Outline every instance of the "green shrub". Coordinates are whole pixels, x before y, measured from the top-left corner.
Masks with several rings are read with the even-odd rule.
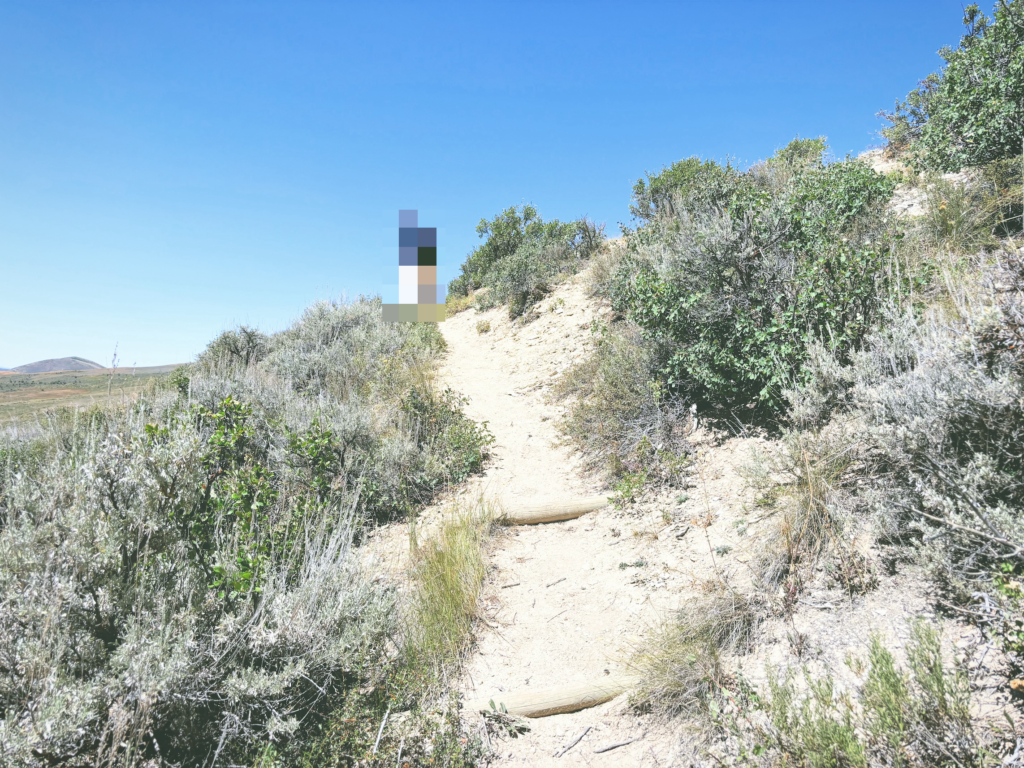
[[[468,256],[461,268],[462,274],[449,284],[449,297],[464,296],[482,287],[490,289],[478,299],[483,306],[508,305],[511,318],[517,317],[546,294],[558,278],[573,272],[599,248],[604,240],[603,229],[584,219],[573,222],[544,222],[532,205],[507,208],[491,221],[482,220],[477,228],[478,235],[487,240]]]
[[[461,267],[461,275],[449,284],[449,296],[464,296],[483,286],[485,277],[498,262],[513,255],[524,242],[544,238],[560,225],[556,222],[544,223],[533,205],[511,206],[489,221],[481,219],[476,229],[479,238],[486,238],[484,243],[476,248],[467,258]]]
[[[729,163],[723,167],[714,161],[692,157],[676,162],[655,174],[648,173],[645,179],[640,179],[634,184],[630,212],[634,218],[644,222],[650,222],[661,216],[671,216],[675,214],[675,206],[678,200],[686,200],[696,191],[714,189],[716,185],[708,181],[727,182],[733,179],[736,173]],[[719,202],[713,199],[708,202]]]
[[[415,689],[416,682],[404,680],[398,690],[376,689],[367,694],[351,691],[344,703],[318,731],[318,739],[295,762],[302,768],[348,768],[358,766],[380,766],[386,768],[397,766],[435,766],[439,768],[472,768],[486,764],[490,754],[482,742],[477,729],[465,732],[459,716],[458,703],[454,698],[442,701],[432,708],[417,707],[402,712],[402,719],[390,717],[378,743],[377,736],[385,716],[395,712],[407,690]]]
[[[810,153],[821,145],[800,139],[771,160],[744,173],[712,164],[695,167],[671,206],[628,236],[630,255],[622,263],[612,291],[613,308],[637,324],[664,352],[660,373],[671,390],[720,410],[755,404],[777,409],[782,406],[781,392],[800,372],[809,340],[819,339],[843,357],[853,351],[878,317],[878,308],[898,286],[890,271],[891,236],[881,215],[894,183],[856,160],[825,164]]]
[[[799,422],[812,432],[827,419],[842,427],[842,441],[853,450],[853,476],[846,489],[857,498],[839,498],[839,504],[862,506],[874,514],[876,536],[892,558],[914,557],[924,562],[948,602],[971,606],[967,611],[1005,648],[1015,668],[1024,665],[1017,642],[1014,597],[999,589],[1007,573],[1016,574],[1024,565],[1024,537],[1021,445],[1024,439],[1024,267],[1019,256],[1003,254],[1001,266],[987,268],[985,278],[1005,286],[990,305],[954,290],[958,316],[935,311],[921,315],[908,313],[890,318],[883,328],[869,335],[862,350],[844,367],[833,357],[819,353],[809,358],[808,383],[787,392]]]
[[[622,476],[613,486],[614,494],[613,499],[613,503],[616,509],[621,509],[626,505],[634,503],[648,481],[647,473],[642,471],[638,472],[630,472],[626,471]]]
[[[197,359],[196,364],[201,367],[231,367],[239,366],[243,369],[264,359],[268,352],[268,337],[256,329],[243,325],[234,330],[225,331],[207,346]]]
[[[349,556],[353,527],[346,515],[352,497],[340,498],[314,515],[296,516],[301,491],[289,483],[286,463],[265,450],[266,425],[240,404],[225,399],[216,413],[180,411],[172,403],[141,404],[79,427],[85,448],[71,451],[46,433],[46,459],[29,475],[20,475],[6,500],[8,524],[0,532],[0,650],[7,670],[0,685],[0,739],[7,755],[22,765],[119,763],[132,766],[157,757],[172,762],[233,761],[263,743],[294,739],[299,720],[326,715],[331,699],[346,688],[346,670],[371,668],[381,656],[394,600],[385,589],[362,581]]]
[[[806,696],[799,696],[791,669],[781,681],[773,671],[769,673],[768,686],[769,692],[768,707],[772,729],[769,733],[785,764],[810,768],[866,768],[868,764],[865,748],[858,736],[853,720],[853,706],[848,696],[836,695],[834,680],[829,675],[816,680],[805,672]]]
[[[939,52],[946,62],[940,72],[931,74],[890,113],[882,113],[891,125],[882,131],[892,151],[909,151],[913,162],[920,167],[943,171],[957,171],[964,167],[981,165],[991,161],[1020,156],[1024,139],[1024,5],[1018,0],[998,0],[992,19],[985,17],[975,3],[964,10],[965,34],[956,50],[946,47]]]

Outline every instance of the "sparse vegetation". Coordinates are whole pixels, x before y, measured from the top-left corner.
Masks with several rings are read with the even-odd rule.
[[[1022,200],[1020,183],[1023,171],[1017,162],[996,161],[982,168],[970,171],[966,180],[958,181],[939,176],[931,176],[926,183],[926,210],[921,222],[921,244],[927,251],[960,255],[973,253],[998,247],[1001,238],[1019,231]]]
[[[472,292],[465,295],[461,295],[449,293],[446,299],[446,316],[450,318],[461,312],[466,310],[473,306],[476,298]]]
[[[930,625],[920,621],[913,625],[913,638],[908,650],[909,674],[900,669],[877,635],[871,639],[865,680],[856,695],[841,690],[830,673],[816,678],[804,669],[805,689],[801,694],[791,668],[781,679],[777,673],[769,675],[768,696],[755,704],[769,715],[766,724],[757,730],[763,742],[756,750],[764,765],[825,766],[859,766],[878,765],[930,767],[935,766],[981,766],[987,756],[974,730],[968,709],[970,696],[966,675],[961,668],[947,669],[942,660],[938,635]],[[856,661],[855,666],[862,669],[863,661]]]
[[[88,409],[95,406],[124,404],[140,395],[146,394],[166,385],[171,374],[169,367],[158,367],[154,369],[120,369],[116,372],[102,369],[25,374],[8,373],[0,375],[0,429],[13,429],[26,434],[35,431],[37,421],[46,421],[45,411],[69,407]]]

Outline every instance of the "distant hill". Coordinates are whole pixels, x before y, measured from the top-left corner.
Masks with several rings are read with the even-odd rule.
[[[61,371],[83,371],[104,368],[100,364],[78,357],[66,357],[62,358],[43,360],[10,369],[16,373],[41,373]]]

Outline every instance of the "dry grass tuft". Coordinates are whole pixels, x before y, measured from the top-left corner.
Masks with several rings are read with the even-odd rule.
[[[446,317],[451,318],[459,313],[468,309],[474,305],[475,301],[475,296],[471,294],[464,296],[460,296],[449,294],[446,300]]]
[[[723,691],[728,682],[721,660],[722,653],[744,653],[752,643],[758,619],[758,608],[750,597],[737,593],[721,582],[714,582],[708,592],[692,599],[674,618],[667,622],[649,637],[633,657],[632,664],[638,675],[639,683],[632,700],[635,705],[669,717],[682,716],[707,721],[711,716],[710,702]]]
[[[477,602],[486,572],[484,549],[496,516],[490,506],[482,500],[471,508],[455,508],[432,539],[419,547],[415,557],[414,584],[410,604],[410,624],[407,650],[412,665],[432,672],[437,680],[443,680],[460,663],[469,641],[473,621],[477,614]]]
[[[755,565],[760,587],[770,594],[780,591],[789,609],[809,572],[826,556],[837,560],[840,572],[852,587],[856,581],[856,574],[850,572],[854,556],[848,543],[851,523],[851,500],[849,488],[855,481],[858,462],[858,444],[839,421],[817,431],[790,432],[784,436],[779,454],[760,460],[767,465],[759,468],[763,505],[776,507],[776,534],[763,538]]]

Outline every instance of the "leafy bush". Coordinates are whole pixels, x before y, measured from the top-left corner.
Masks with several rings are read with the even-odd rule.
[[[207,346],[197,359],[197,365],[208,368],[215,366],[230,368],[237,366],[244,368],[261,361],[268,353],[268,337],[257,329],[243,325],[234,330],[225,331]]]
[[[770,714],[771,729],[765,733],[774,742],[773,746],[781,753],[786,764],[811,768],[867,768],[868,763],[865,748],[858,736],[853,720],[853,706],[847,696],[837,694],[832,676],[815,679],[805,672],[807,694],[801,698],[790,670],[781,681],[773,671],[768,676],[769,699],[767,707]]]
[[[433,326],[382,323],[379,302],[362,300],[350,304],[313,306],[290,330],[271,336],[224,334],[170,387],[118,409],[51,413],[38,437],[0,445],[0,749],[15,765],[142,765],[250,764],[269,755],[296,755],[353,689],[395,673],[387,641],[401,637],[395,592],[361,573],[352,545],[366,519],[411,508],[480,466],[489,437],[463,415],[458,397],[429,389],[429,365],[442,345]]]
[[[952,171],[1020,155],[1024,138],[1024,7],[1019,0],[998,0],[992,19],[985,17],[975,3],[964,10],[965,33],[957,49],[943,48],[939,53],[946,62],[940,72],[931,74],[890,113],[882,113],[891,125],[882,131],[892,151],[909,151],[912,161],[920,167],[943,171]]]
[[[603,230],[585,219],[564,223],[557,220],[545,223],[532,205],[507,208],[490,222],[482,219],[477,228],[478,235],[487,240],[469,255],[461,268],[462,274],[449,284],[449,297],[464,296],[482,287],[490,289],[485,297],[481,297],[484,307],[507,303],[511,317],[517,317],[549,291],[553,283],[559,276],[573,272],[600,247],[604,239]]]
[[[175,409],[173,404],[143,405],[80,425],[81,446],[71,451],[50,433],[47,459],[31,476],[21,475],[11,487],[0,543],[4,566],[0,573],[0,653],[5,671],[0,688],[0,739],[7,754],[22,764],[134,764],[157,758],[172,764],[235,759],[256,744],[291,739],[303,718],[325,714],[351,671],[373,666],[389,630],[393,600],[387,592],[362,580],[348,555],[353,531],[349,501],[341,495],[318,507],[306,504],[284,461],[250,413],[226,399],[218,413]]]
[[[707,188],[713,187],[708,181],[726,182],[734,176],[734,169],[728,164],[722,166],[713,161],[691,157],[676,162],[656,174],[647,174],[645,179],[639,179],[633,186],[633,202],[630,206],[630,213],[634,218],[644,222],[651,222],[660,217],[666,216],[671,217],[676,213],[675,205],[680,198],[685,199],[698,183]]]
[[[634,322],[665,351],[660,373],[672,391],[720,410],[751,404],[781,408],[781,390],[799,374],[809,340],[819,339],[843,357],[855,349],[878,316],[878,305],[899,286],[890,271],[892,236],[881,215],[894,184],[857,160],[823,164],[815,140],[797,140],[774,158],[743,173],[711,163],[695,164],[670,185],[673,204],[655,203],[651,219],[628,235],[629,254],[623,261],[612,289],[613,308]]]

